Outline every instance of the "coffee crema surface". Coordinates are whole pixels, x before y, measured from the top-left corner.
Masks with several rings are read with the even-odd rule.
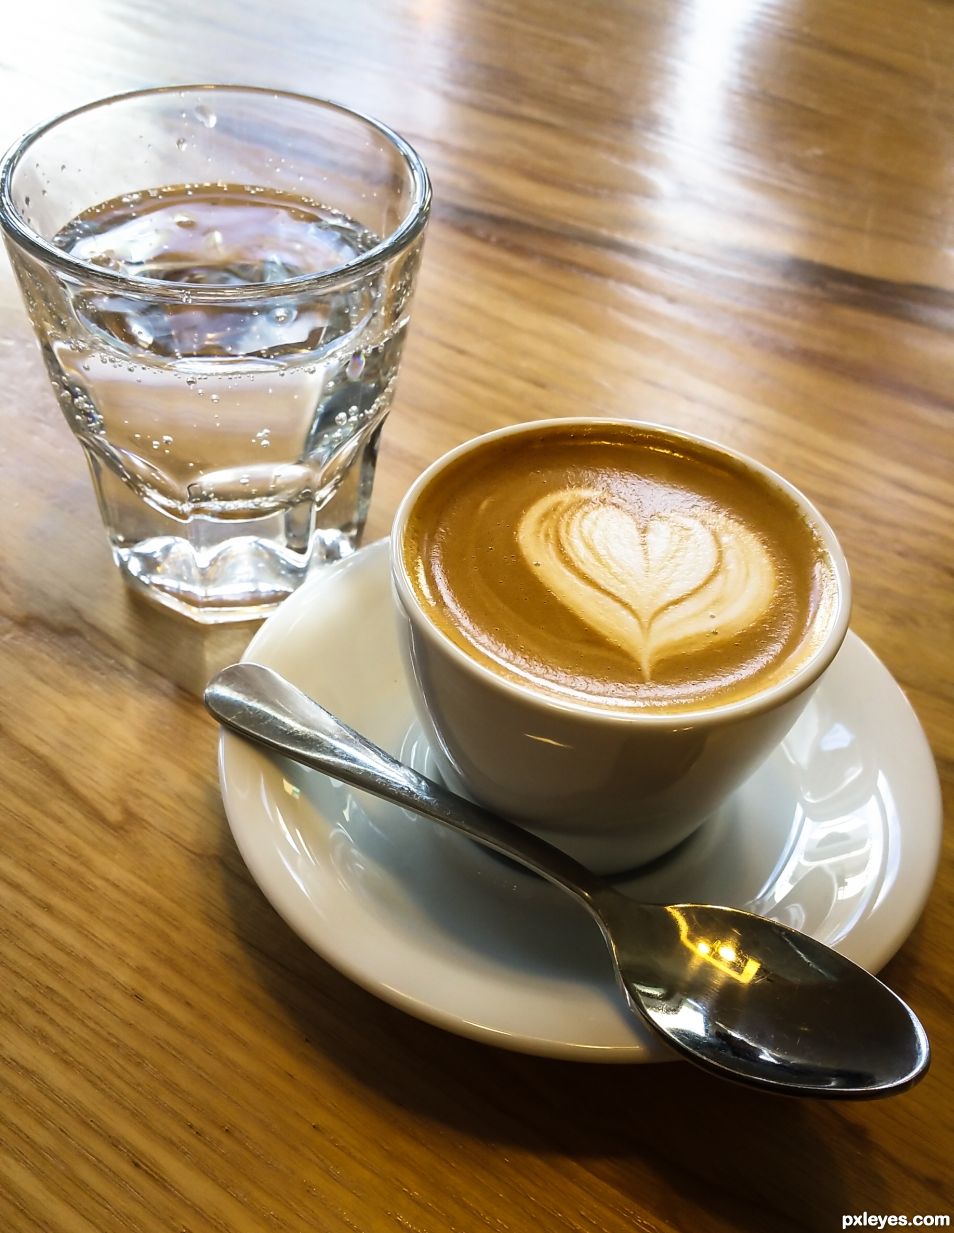
[[[423,487],[410,511],[403,538],[404,565],[419,600],[435,625],[470,657],[502,676],[551,696],[624,712],[702,710],[744,698],[788,678],[808,659],[830,629],[838,592],[834,565],[817,531],[789,494],[745,463],[712,447],[652,428],[597,423],[551,426],[491,440],[451,461]]]

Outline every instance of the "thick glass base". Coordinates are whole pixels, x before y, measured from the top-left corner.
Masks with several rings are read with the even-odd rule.
[[[113,555],[127,582],[149,599],[203,624],[262,620],[299,587],[311,569],[350,554],[356,546],[356,538],[341,536],[335,544],[326,545],[316,538],[310,551],[299,558],[268,539],[246,534],[232,536],[212,550],[198,549],[187,539],[171,536],[155,537],[128,547],[113,546]]]
[[[205,625],[263,619],[300,586],[311,572],[353,553],[359,544],[370,501],[379,432],[369,435],[358,455],[332,478],[317,504],[310,495],[278,511],[250,518],[195,515],[186,520],[173,518],[144,500],[94,455],[88,453],[95,485],[115,561],[129,584],[151,600]]]

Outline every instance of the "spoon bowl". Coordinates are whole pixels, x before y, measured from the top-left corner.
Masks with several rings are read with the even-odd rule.
[[[547,842],[434,783],[356,733],[274,671],[257,664],[241,662],[225,669],[209,684],[204,697],[210,712],[227,728],[282,755],[439,822],[524,865],[575,897],[595,920],[608,947],[627,1006],[681,1056],[722,1077],[783,1094],[820,1097],[871,1098],[897,1093],[914,1084],[927,1070],[930,1054],[925,1032],[908,1006],[874,976],[813,938],[774,921],[738,909],[700,904],[639,904]]]

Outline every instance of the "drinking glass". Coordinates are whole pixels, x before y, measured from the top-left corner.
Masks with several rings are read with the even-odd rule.
[[[97,101],[34,129],[7,154],[0,173],[0,224],[58,401],[86,456],[115,561],[129,582],[162,603],[206,624],[265,615],[300,584],[310,570],[354,551],[366,520],[381,428],[391,405],[430,204],[430,185],[424,165],[406,141],[381,123],[331,102],[262,88],[206,85],[145,90]]]

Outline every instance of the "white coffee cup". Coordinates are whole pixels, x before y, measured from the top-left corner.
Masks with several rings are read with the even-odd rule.
[[[736,700],[675,713],[613,711],[589,705],[585,700],[547,695],[469,654],[442,630],[420,598],[408,574],[404,548],[409,516],[431,481],[452,462],[506,436],[519,449],[521,435],[575,423],[590,425],[598,421],[580,419],[516,425],[473,439],[437,460],[411,485],[396,514],[391,537],[391,574],[401,633],[400,642],[415,707],[441,774],[449,786],[540,835],[599,873],[621,872],[658,857],[681,842],[706,820],[775,748],[793,724],[846,636],[850,606],[850,581],[845,559],[833,531],[815,507],[795,488],[762,464],[706,440],[656,425],[637,426],[672,439],[697,443],[739,462],[757,478],[789,495],[824,547],[834,582],[835,601],[829,605],[812,654],[783,679]]]

